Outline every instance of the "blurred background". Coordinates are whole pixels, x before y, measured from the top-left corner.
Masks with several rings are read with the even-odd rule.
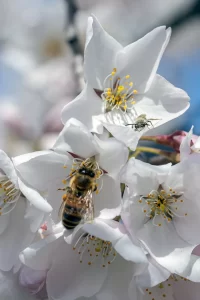
[[[85,32],[88,17],[91,13],[95,14],[106,30],[123,45],[133,42],[144,35],[155,27],[161,25],[171,26],[173,31],[171,40],[162,60],[158,72],[173,84],[187,91],[191,98],[191,107],[184,115],[157,130],[160,133],[169,133],[180,129],[188,131],[191,125],[195,125],[195,133],[200,135],[200,95],[199,91],[200,71],[200,0],[61,0],[0,0],[0,148],[13,156],[31,151],[50,148],[61,127],[60,115],[61,109],[67,102],[72,101],[80,92],[84,85],[82,69]]]

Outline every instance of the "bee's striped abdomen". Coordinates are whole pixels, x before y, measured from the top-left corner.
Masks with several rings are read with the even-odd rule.
[[[63,226],[67,229],[72,229],[76,227],[80,222],[82,218],[81,214],[80,213],[80,209],[78,209],[72,205],[70,203],[70,205],[66,203],[63,210],[62,218],[62,222]]]

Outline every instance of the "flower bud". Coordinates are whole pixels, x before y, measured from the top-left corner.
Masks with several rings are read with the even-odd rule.
[[[179,147],[180,149],[180,144],[181,144],[184,138],[187,134],[187,132],[179,130],[169,135],[164,135],[150,136],[146,136],[142,137],[142,140],[147,140],[156,142],[156,143],[171,147],[178,153],[180,152]],[[195,143],[198,137],[199,136],[193,135],[192,134],[191,145],[191,146]]]

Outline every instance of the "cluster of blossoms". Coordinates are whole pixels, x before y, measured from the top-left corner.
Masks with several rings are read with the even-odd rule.
[[[9,159],[3,151],[0,152],[0,224],[0,270],[17,272],[20,285],[32,294],[33,299],[80,300],[130,300],[183,299],[179,292],[196,291],[200,277],[200,259],[193,250],[200,244],[199,225],[200,204],[199,200],[200,186],[198,181],[200,158],[199,138],[192,136],[192,130],[175,140],[173,135],[160,138],[161,143],[171,145],[179,152],[179,163],[156,166],[137,159],[134,155],[139,140],[148,132],[149,137],[155,128],[183,114],[189,107],[189,97],[184,91],[175,87],[156,73],[160,60],[169,41],[172,30],[163,27],[158,27],[136,42],[123,48],[120,44],[105,32],[95,17],[89,17],[88,24],[84,65],[86,84],[80,95],[65,106],[62,112],[63,129],[51,149],[30,153]],[[196,300],[190,295],[189,299]]]

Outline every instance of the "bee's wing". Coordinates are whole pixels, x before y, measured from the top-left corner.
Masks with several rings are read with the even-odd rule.
[[[60,218],[61,220],[63,211],[65,203],[64,201],[63,201],[60,206],[58,213],[59,220]]]
[[[94,220],[94,198],[91,190],[89,191],[88,192],[84,198],[85,204],[85,210],[83,214],[83,218],[82,219],[84,223],[86,222],[90,222]]]

